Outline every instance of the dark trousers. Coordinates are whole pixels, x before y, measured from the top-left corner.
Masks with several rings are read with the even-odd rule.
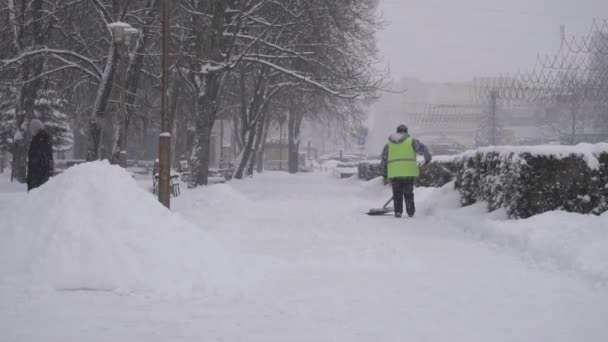
[[[409,217],[415,215],[414,191],[414,183],[415,179],[412,177],[408,178],[397,178],[391,179],[391,183],[393,191],[393,198],[395,213],[403,214],[403,203],[405,200],[406,211]]]

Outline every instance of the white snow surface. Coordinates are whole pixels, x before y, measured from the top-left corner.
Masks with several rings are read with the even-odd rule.
[[[458,194],[453,188],[453,182],[440,189],[432,188],[418,189],[419,195],[427,199],[424,203],[437,203],[442,210],[438,211],[436,207],[431,207],[430,211],[436,216],[449,220],[452,224],[482,240],[517,251],[525,258],[546,266],[574,272],[599,286],[608,285],[608,212],[600,216],[555,211],[544,213],[527,219],[509,220],[505,211],[501,209],[487,214],[487,203],[482,202],[466,208],[460,208],[457,204]]]
[[[183,191],[183,195],[172,201],[173,215],[153,203],[156,199],[145,191],[136,191],[121,169],[100,165],[84,165],[88,168],[110,170],[114,176],[95,175],[101,179],[98,185],[87,185],[78,169],[25,196],[0,195],[0,214],[26,221],[16,228],[1,227],[0,248],[11,247],[12,251],[1,254],[0,315],[1,341],[322,341],[489,341],[504,342],[571,341],[602,342],[608,340],[608,327],[604,320],[608,313],[607,216],[587,216],[555,212],[520,221],[507,220],[504,212],[486,213],[483,204],[460,209],[458,195],[449,185],[440,189],[424,188],[416,189],[417,213],[416,218],[370,217],[364,214],[369,208],[381,206],[391,194],[379,178],[366,183],[353,179],[339,180],[326,173],[295,175],[265,173],[257,178]],[[120,292],[41,290],[23,287],[23,266],[31,255],[53,256],[51,247],[66,247],[78,241],[93,249],[103,250],[96,242],[109,242],[124,256],[115,265],[124,279],[153,263],[165,263],[150,276],[133,277],[164,286],[163,273],[176,287],[188,287],[180,296],[164,296],[119,283],[133,291]],[[144,221],[164,233],[132,228],[159,238],[144,240],[170,262],[146,253],[135,254],[125,246],[139,240],[140,235],[115,232],[114,239],[75,239],[69,234],[57,235],[71,243],[49,239],[53,231],[65,232],[59,224],[52,229],[33,226],[44,219],[64,217],[82,222],[71,227],[71,234],[120,226],[121,222]],[[75,213],[59,206],[80,207],[90,199],[83,195],[63,199],[56,197],[48,204],[49,194],[69,185],[72,180],[74,193],[97,193],[106,202],[104,192],[115,193],[114,181],[130,190],[103,215],[83,209]],[[19,205],[7,202],[7,196],[28,204],[56,210],[57,215],[38,210],[39,219],[28,218]],[[175,222],[169,234],[159,227],[166,221]],[[74,268],[73,278],[79,279],[86,268]],[[54,258],[57,263],[78,264],[69,258]],[[190,286],[198,280],[218,289]],[[6,269],[19,271],[11,278],[6,278]],[[195,258],[192,263],[169,255]],[[225,287],[237,287],[237,293],[221,290]],[[141,201],[140,209],[126,210]],[[103,266],[104,258],[93,260]]]
[[[13,202],[0,207],[0,282],[13,282],[21,286],[45,286],[60,290],[79,290],[132,292],[151,291],[168,295],[190,295],[194,292],[216,291],[234,282],[229,277],[230,268],[221,262],[227,259],[218,244],[201,230],[165,208],[136,183],[129,174],[119,167],[110,165],[106,162],[93,162],[72,167],[46,184]]]

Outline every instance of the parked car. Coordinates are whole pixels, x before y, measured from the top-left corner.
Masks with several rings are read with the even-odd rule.
[[[342,162],[337,164],[333,171],[334,175],[340,178],[348,178],[358,173],[358,163],[350,162]]]

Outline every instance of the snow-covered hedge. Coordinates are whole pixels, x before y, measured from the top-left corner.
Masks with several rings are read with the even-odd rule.
[[[438,161],[433,161],[426,165],[421,166],[420,175],[416,180],[416,186],[421,187],[441,187],[445,185],[454,180],[455,176],[455,165],[452,161],[436,160]]]
[[[454,180],[455,174],[454,165],[450,160],[443,160],[433,161],[427,165],[422,166],[420,177],[417,178],[416,182],[416,186],[423,187],[440,187]],[[380,161],[368,161],[362,162],[358,165],[358,179],[369,180],[382,176],[382,170],[380,165]]]
[[[456,174],[455,185],[461,196],[461,203],[466,206],[479,201],[486,201],[490,211],[500,208],[506,208],[509,215],[515,218],[525,218],[541,213],[553,210],[564,210],[570,212],[599,214],[608,210],[608,144],[581,144],[576,146],[499,147],[491,147],[463,153],[452,160]]]
[[[359,163],[358,168],[358,178],[364,180],[368,181],[378,177],[382,177],[382,172],[379,160],[373,160],[371,161],[366,161]]]
[[[466,206],[482,201],[487,202],[489,212],[504,207],[512,218],[525,218],[549,211],[556,210],[587,214],[599,214],[608,211],[608,143],[594,144],[581,144],[574,146],[517,146],[487,147],[453,156],[435,158],[432,162],[421,169],[421,175],[417,180],[416,186],[427,187],[440,187],[455,179],[455,188],[459,191],[462,205]],[[360,179],[369,180],[383,176],[379,161],[361,162],[358,170]]]

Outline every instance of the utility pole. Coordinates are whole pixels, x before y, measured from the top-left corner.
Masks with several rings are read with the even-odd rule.
[[[168,118],[168,84],[169,76],[168,71],[169,53],[168,55],[170,34],[169,27],[169,0],[161,0],[160,6],[161,16],[161,86],[161,132],[159,138],[159,193],[158,197],[160,202],[166,207],[170,209],[170,145],[171,135],[169,131]]]
[[[490,145],[495,146],[497,145],[497,109],[498,91],[492,90],[490,94],[490,110],[489,115],[490,133],[490,137],[489,141]]]
[[[279,131],[280,135],[279,140],[279,170],[282,171],[283,155],[283,122],[280,118],[281,121],[278,123],[280,124]]]
[[[223,148],[224,136],[224,126],[223,121],[224,121],[221,117],[220,119],[220,157],[219,168],[221,171],[224,167],[224,152]]]

